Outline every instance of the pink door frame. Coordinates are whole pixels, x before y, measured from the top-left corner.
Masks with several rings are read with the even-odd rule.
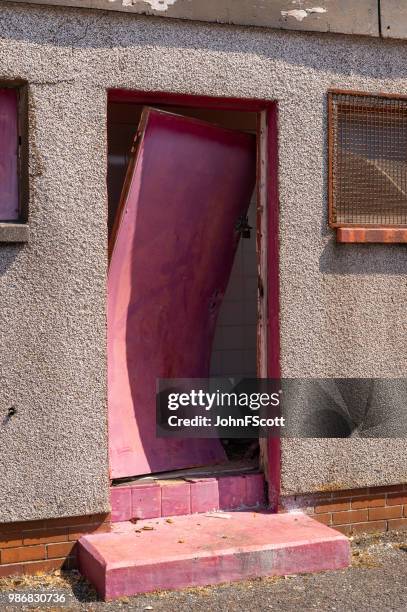
[[[258,181],[258,193],[259,197],[257,238],[259,266],[259,322],[258,345],[258,375],[277,379],[280,375],[279,287],[279,249],[278,226],[279,205],[278,186],[278,102],[252,99],[226,98],[173,94],[166,92],[147,92],[118,89],[108,90],[108,102],[116,102],[152,105],[184,106],[224,110],[254,112],[258,113]],[[269,504],[273,511],[277,511],[280,488],[280,440],[276,438],[269,438],[262,454],[262,464],[268,484]],[[266,325],[262,326],[262,320],[266,320]]]
[[[18,155],[18,91],[14,88],[2,88],[0,91],[0,174],[2,182],[0,196],[0,222],[5,221],[17,221],[19,217],[19,212]]]

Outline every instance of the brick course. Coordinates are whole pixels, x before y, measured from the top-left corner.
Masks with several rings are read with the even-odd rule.
[[[317,520],[341,532],[348,536],[359,533],[384,532],[390,530],[396,530],[407,529],[407,483],[385,487],[377,487],[317,493],[307,495],[289,496],[280,498],[279,512],[286,512],[296,510],[302,511]]]
[[[77,567],[76,552],[76,541],[83,535],[91,533],[110,531],[110,515],[103,514],[89,516],[69,517],[47,520],[0,524],[0,577],[15,575],[49,572],[58,569],[72,569]]]
[[[49,572],[58,569],[72,569],[76,567],[76,541],[84,534],[110,531],[110,515],[101,514],[92,516],[70,517],[47,520],[0,524],[0,577],[15,575]],[[324,492],[307,495],[281,497],[279,511],[301,510],[317,520],[349,536],[358,533],[407,529],[407,484],[396,486],[356,489],[346,491]],[[198,506],[191,511],[199,511]]]
[[[233,510],[247,508],[258,508],[266,505],[264,474],[252,473],[251,474],[227,476],[223,475],[212,477],[181,478],[170,481],[156,481],[149,483],[138,481],[117,486],[112,486],[110,492],[112,512],[112,522],[119,522],[131,519],[143,519],[179,515],[217,510]]]

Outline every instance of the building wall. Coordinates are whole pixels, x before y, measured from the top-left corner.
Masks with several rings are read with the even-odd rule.
[[[210,25],[129,15],[9,3],[2,6],[0,29],[0,77],[28,79],[30,86],[30,241],[24,245],[0,245],[0,357],[1,367],[0,405],[4,415],[12,404],[18,409],[14,418],[1,420],[0,469],[0,522],[92,514],[108,510],[107,458],[105,304],[107,199],[106,194],[106,90],[113,87],[278,100],[280,140],[281,252],[280,268],[282,373],[286,376],[403,376],[406,371],[406,249],[399,246],[338,246],[326,224],[326,89],[333,87],[391,91],[407,94],[407,49],[403,43],[373,39],[299,33]],[[406,481],[406,442],[401,440],[284,441],[282,447],[282,491],[287,494],[330,488],[351,488],[398,483]]]
[[[0,525],[0,577],[24,574],[33,574],[61,569],[73,569],[77,567],[77,542],[81,536],[92,533],[100,533],[109,532],[111,528],[109,515],[104,514],[90,515],[84,516],[65,517],[43,520],[13,522]]]
[[[395,531],[407,529],[407,484],[351,489],[332,492],[319,491],[313,494],[286,496],[281,497],[279,505],[279,512],[301,511],[315,519],[349,536],[360,533]]]

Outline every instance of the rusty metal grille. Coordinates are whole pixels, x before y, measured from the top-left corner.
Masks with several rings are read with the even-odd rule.
[[[330,222],[332,226],[353,225],[364,226],[368,225],[381,226],[407,226],[407,99],[343,93],[331,93],[329,101],[330,126]]]

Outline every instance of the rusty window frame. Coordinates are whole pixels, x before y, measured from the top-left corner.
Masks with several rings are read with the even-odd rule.
[[[372,223],[364,222],[353,222],[338,221],[335,217],[335,181],[336,161],[335,155],[336,149],[336,118],[335,107],[347,107],[346,101],[340,101],[340,97],[354,98],[355,102],[352,111],[355,117],[358,113],[357,102],[358,98],[377,100],[379,104],[373,104],[369,109],[369,105],[364,104],[360,111],[365,116],[370,110],[376,114],[382,112],[389,115],[396,112],[400,118],[407,110],[407,95],[377,93],[333,89],[328,91],[327,105],[328,109],[328,222],[330,227],[337,231],[337,242],[352,242],[407,243],[407,223],[387,222]],[[396,110],[390,106],[380,106],[380,100],[401,101],[406,103],[406,107],[401,106]]]

